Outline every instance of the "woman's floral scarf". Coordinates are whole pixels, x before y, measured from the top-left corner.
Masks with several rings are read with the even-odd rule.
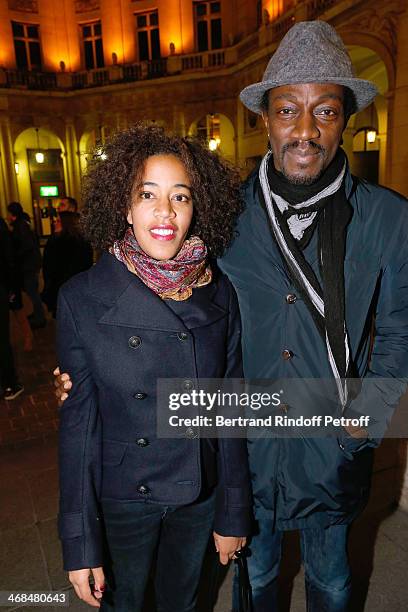
[[[197,236],[193,236],[186,240],[175,258],[167,260],[155,260],[145,253],[138,243],[130,227],[123,238],[116,241],[110,251],[120,261],[125,264],[130,271],[138,276],[142,281],[147,286],[163,299],[172,299],[178,301],[186,300],[191,296],[193,288],[199,287],[209,284],[212,279],[212,271],[207,262],[207,248],[203,241]]]

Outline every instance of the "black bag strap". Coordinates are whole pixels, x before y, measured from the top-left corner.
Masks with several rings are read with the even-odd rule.
[[[235,554],[235,562],[238,572],[238,594],[239,612],[253,612],[251,588],[249,578],[246,558],[244,551],[237,551]]]

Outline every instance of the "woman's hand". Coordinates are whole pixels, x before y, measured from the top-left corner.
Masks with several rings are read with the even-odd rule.
[[[69,374],[66,373],[60,374],[60,370],[58,366],[53,372],[55,377],[54,384],[56,388],[55,394],[57,398],[59,407],[68,397],[68,392],[72,387],[72,383],[70,379]]]
[[[69,580],[74,587],[76,593],[79,598],[94,607],[100,607],[100,599],[102,598],[105,587],[105,579],[103,569],[101,566],[96,568],[75,570],[69,572]],[[91,572],[94,579],[94,588],[92,592],[90,587],[89,579]]]
[[[219,555],[219,560],[223,565],[227,565],[230,560],[233,559],[236,551],[241,550],[246,544],[246,537],[236,537],[222,536],[213,531],[214,542],[216,550]]]

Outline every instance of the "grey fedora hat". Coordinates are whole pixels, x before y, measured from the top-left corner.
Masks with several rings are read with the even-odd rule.
[[[240,94],[240,99],[247,108],[257,113],[261,113],[261,100],[266,91],[283,85],[309,83],[334,83],[348,87],[354,95],[354,112],[360,111],[373,101],[378,92],[377,88],[372,82],[355,77],[351,60],[347,50],[342,40],[333,27],[323,21],[307,21],[295,24],[285,35],[268,64],[261,82],[246,87]]]

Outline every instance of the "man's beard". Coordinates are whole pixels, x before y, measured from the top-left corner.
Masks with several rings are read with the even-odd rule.
[[[314,175],[303,175],[300,173],[290,174],[286,171],[284,163],[284,158],[285,152],[292,148],[296,149],[299,144],[298,140],[293,143],[287,144],[282,147],[281,154],[281,172],[288,182],[294,185],[305,186],[311,185],[319,180],[322,175],[326,169],[323,164],[321,169]],[[312,141],[308,142],[310,147],[319,150],[322,155],[324,159],[326,153],[326,149],[319,144]]]

